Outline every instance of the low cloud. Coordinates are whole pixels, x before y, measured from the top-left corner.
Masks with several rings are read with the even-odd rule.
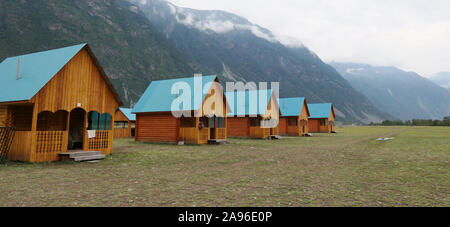
[[[428,76],[440,71],[450,71],[450,1],[446,0],[338,0],[269,0],[265,1],[255,0],[169,0],[177,5],[196,9],[225,10],[244,17],[255,23],[271,30],[276,35],[275,39],[287,45],[291,43],[289,39],[284,37],[294,37],[302,42],[292,42],[299,44],[303,43],[326,61],[360,62],[376,65],[392,65],[408,71],[415,71],[423,75]],[[218,31],[223,31],[227,29],[219,29],[220,25],[214,24],[199,27],[211,27]],[[258,29],[247,28],[256,35],[263,36]]]

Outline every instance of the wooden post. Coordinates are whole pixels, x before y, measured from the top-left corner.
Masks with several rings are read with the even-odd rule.
[[[131,130],[132,132],[131,125],[131,121],[128,121],[128,131],[127,129],[128,133],[127,132],[128,136],[128,137],[132,137],[132,135]]]
[[[36,152],[37,148],[37,125],[38,107],[38,98],[34,104],[33,109],[32,119],[31,136],[32,136],[31,141],[30,153],[28,155],[27,153],[28,161],[31,162],[35,162],[37,161],[36,156],[37,156]]]
[[[83,150],[88,151],[89,147],[88,146],[88,138],[87,131],[88,113],[85,109],[85,114],[83,124]]]

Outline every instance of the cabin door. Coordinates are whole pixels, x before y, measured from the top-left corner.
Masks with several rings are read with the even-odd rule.
[[[68,141],[68,150],[79,150],[83,149],[83,145],[85,124],[85,117],[86,113],[83,109],[79,108],[76,108],[70,112],[69,126]]]
[[[216,139],[216,117],[214,116],[213,115],[210,119],[210,139]]]

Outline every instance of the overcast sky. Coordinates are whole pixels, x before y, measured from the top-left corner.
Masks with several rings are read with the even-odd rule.
[[[317,54],[325,61],[341,61],[367,63],[375,65],[392,65],[407,71],[414,71],[427,77],[440,71],[450,71],[450,0],[168,0],[176,5],[184,7],[199,9],[215,9],[228,11],[245,17],[254,23],[272,30],[276,35],[295,37]]]

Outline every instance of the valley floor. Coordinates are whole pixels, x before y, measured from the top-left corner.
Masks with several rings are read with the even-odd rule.
[[[38,164],[29,164],[13,162],[0,166],[0,206],[450,206],[450,127],[345,127],[337,129],[338,134],[316,134],[310,138],[285,137],[281,140],[268,141],[244,139],[230,139],[230,144],[217,146],[185,146],[137,143],[130,139],[115,140],[114,155],[98,163],[76,163],[70,162]],[[380,137],[395,137],[390,141],[375,141]]]

